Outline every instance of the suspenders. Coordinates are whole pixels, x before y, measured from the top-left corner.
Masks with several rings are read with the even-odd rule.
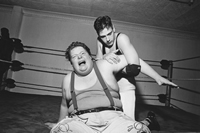
[[[102,86],[104,91],[110,102],[112,108],[113,106],[114,108],[114,102],[109,90],[104,81],[100,73],[98,68],[97,67],[96,63],[94,61],[94,69],[99,80]],[[74,72],[72,72],[71,77],[71,93],[72,101],[74,106],[74,110],[77,111],[78,111],[77,100],[76,101],[76,96],[74,88]]]
[[[98,68],[95,62],[94,63],[94,69],[99,80],[104,90],[104,91],[110,102],[112,108],[114,106],[114,102],[109,90],[104,81],[101,74],[100,73]]]
[[[74,110],[77,111],[78,111],[77,100],[76,101],[76,96],[74,88],[74,72],[72,72],[71,77],[71,93],[72,101],[74,106]]]

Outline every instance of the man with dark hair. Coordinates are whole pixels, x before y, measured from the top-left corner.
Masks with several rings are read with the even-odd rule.
[[[0,87],[2,84],[3,76],[7,70],[9,69],[9,65],[11,65],[5,62],[2,62],[5,61],[11,61],[12,57],[11,58],[14,49],[13,42],[9,35],[9,30],[6,28],[1,28],[0,44],[0,59],[3,60],[3,61],[0,61]]]
[[[60,108],[60,114],[58,122],[56,125],[45,123],[51,127],[53,127],[50,133],[67,133],[71,132],[82,133],[95,133],[99,132],[104,133],[131,133],[150,132],[147,126],[149,126],[150,122],[146,121],[145,125],[141,123],[134,120],[125,114],[123,113],[122,104],[119,93],[119,88],[116,81],[115,74],[128,65],[127,64],[125,57],[122,55],[119,56],[120,61],[116,64],[111,64],[104,60],[93,61],[91,55],[90,50],[84,43],[78,42],[74,42],[66,49],[66,57],[70,62],[74,70],[70,73],[65,76],[62,83],[62,100]]]
[[[104,59],[108,61],[108,62],[112,64],[116,63],[117,64],[120,60],[118,55],[123,54],[125,57],[128,64],[128,65],[122,72],[117,74],[116,77],[118,79],[118,83],[124,112],[129,116],[134,119],[135,119],[135,89],[136,89],[135,85],[135,81],[134,77],[138,75],[140,71],[154,79],[159,85],[164,84],[168,84],[174,86],[178,86],[166,79],[161,76],[155,71],[145,62],[141,59],[139,58],[134,46],[130,41],[129,37],[125,34],[116,32],[115,29],[114,25],[113,25],[110,17],[108,16],[100,16],[95,20],[94,24],[94,28],[96,31],[98,36],[97,41],[97,50],[96,59]],[[155,115],[154,113],[150,112],[148,116],[149,117],[154,117]],[[149,129],[153,130],[158,130],[161,128],[157,127],[154,127]],[[118,52],[117,53],[114,51],[118,50]],[[128,101],[133,101],[131,102],[126,102]]]

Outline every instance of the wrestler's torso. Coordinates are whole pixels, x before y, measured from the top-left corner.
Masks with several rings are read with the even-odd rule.
[[[104,91],[94,70],[94,68],[89,75],[82,77],[80,77],[75,74],[74,81],[74,87],[76,95],[77,102],[78,108],[79,110],[83,110],[88,109],[99,107],[108,107],[110,106],[110,102]],[[106,62],[102,60],[97,62],[97,65],[102,76],[110,92],[117,107],[122,107],[121,101],[119,99],[119,89],[117,85],[117,82],[111,70],[105,66],[103,62]],[[70,88],[71,86],[69,82],[66,91],[67,96],[67,100],[69,103],[69,113],[73,111],[73,106],[71,98]],[[72,74],[68,74],[69,77]]]
[[[120,72],[116,74],[115,77],[120,88],[120,92],[121,91],[132,89],[135,89],[135,81],[134,77],[131,77],[126,74]],[[110,53],[113,51],[117,50],[118,49],[120,50],[115,54],[120,55],[124,54],[123,53],[123,52],[120,47],[119,38],[119,36],[123,33],[115,33],[115,40],[112,46],[113,47],[107,47],[102,43],[104,42],[99,41],[99,43],[98,43],[100,46],[102,54],[103,55]]]

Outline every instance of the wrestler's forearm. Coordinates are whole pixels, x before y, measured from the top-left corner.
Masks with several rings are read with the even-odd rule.
[[[157,81],[157,79],[161,77],[155,70],[144,61],[141,59],[140,58],[141,71],[142,73],[152,78]]]

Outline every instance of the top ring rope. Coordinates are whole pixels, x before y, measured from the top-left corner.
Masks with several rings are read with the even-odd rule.
[[[61,52],[63,53],[67,51],[55,49],[53,49],[41,47],[29,46],[23,46],[24,48],[28,48],[33,49],[31,48],[36,49],[46,50],[50,51]],[[32,52],[45,54],[49,54],[51,53],[46,53],[42,52],[44,53],[35,51],[25,50],[25,52]],[[55,55],[64,56],[64,55],[55,54]],[[97,56],[95,54],[91,54],[93,56]]]
[[[24,48],[37,49],[45,50],[59,52],[63,52],[63,53],[66,51],[62,50],[54,49],[41,47],[29,46],[23,46]],[[147,62],[152,62],[159,63],[160,61],[147,60],[143,60]],[[32,51],[26,50],[24,51],[26,52],[30,52],[41,53],[43,52]],[[91,54],[93,56],[97,56],[95,54]],[[42,53],[44,54],[51,54],[49,53]],[[58,55],[61,56],[65,56],[63,55]],[[54,54],[57,55],[59,54]]]
[[[52,67],[42,66],[30,64],[25,64],[23,65],[29,66],[41,68],[50,69],[56,70],[67,71],[73,71],[71,70],[65,69]]]
[[[199,58],[200,58],[200,56],[196,56],[194,57],[183,59],[175,60],[172,62],[176,62],[188,60]]]
[[[37,53],[50,55],[61,56],[66,56],[62,54],[57,54],[45,52],[42,52],[30,50],[24,50],[24,52],[31,53]]]
[[[66,52],[63,50],[59,50],[47,48],[42,47],[38,47],[28,46],[23,46],[26,48],[32,48],[39,49],[52,51],[61,52]]]

